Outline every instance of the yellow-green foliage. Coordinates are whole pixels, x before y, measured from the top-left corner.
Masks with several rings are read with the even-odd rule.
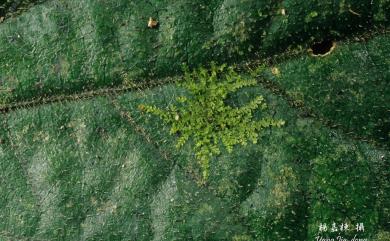
[[[377,234],[376,239],[373,240],[377,241],[390,241],[390,232],[381,231]]]
[[[194,138],[196,157],[200,164],[202,171],[203,178],[207,179],[209,171],[209,162],[212,156],[220,154],[220,142],[224,145],[228,152],[232,152],[234,146],[238,144],[245,145],[249,142],[256,143],[258,138],[258,134],[262,129],[273,126],[278,127],[283,125],[284,121],[274,119],[270,117],[259,119],[255,119],[253,115],[256,110],[264,110],[267,106],[262,96],[258,96],[243,106],[237,107],[226,104],[227,97],[241,88],[256,85],[256,80],[245,78],[236,73],[232,67],[227,68],[226,65],[218,66],[212,63],[211,70],[201,68],[192,72],[186,71],[185,78],[185,82],[178,84],[189,92],[189,96],[181,96],[177,98],[177,103],[173,105],[169,105],[166,109],[161,109],[155,106],[140,105],[140,109],[148,113],[154,114],[160,117],[163,121],[171,126],[170,133],[179,135],[177,143],[178,148],[182,146],[191,138]]]

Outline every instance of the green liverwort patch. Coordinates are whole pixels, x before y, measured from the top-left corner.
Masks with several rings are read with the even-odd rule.
[[[236,73],[232,67],[227,68],[226,65],[218,66],[212,64],[211,69],[201,68],[192,72],[186,71],[184,81],[178,84],[188,91],[188,95],[177,97],[177,103],[169,105],[164,110],[155,106],[141,105],[139,107],[142,111],[159,116],[163,121],[171,126],[170,133],[178,135],[177,148],[182,147],[191,137],[193,140],[196,157],[199,162],[204,180],[206,180],[209,174],[209,162],[212,157],[220,154],[221,143],[226,148],[228,152],[232,152],[234,146],[238,144],[245,145],[249,142],[256,143],[258,139],[258,135],[261,130],[268,127],[279,127],[284,124],[284,120],[277,120],[270,117],[259,119],[254,118],[254,112],[257,110],[264,110],[267,106],[262,96],[258,96],[242,106],[237,107],[226,104],[229,94],[236,92],[240,88],[256,85],[256,80],[252,78],[245,78]]]

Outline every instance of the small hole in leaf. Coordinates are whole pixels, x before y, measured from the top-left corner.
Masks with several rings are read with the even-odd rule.
[[[310,47],[309,52],[310,52],[312,56],[325,56],[329,54],[333,51],[336,46],[336,43],[332,40],[323,40],[323,41],[315,43]]]

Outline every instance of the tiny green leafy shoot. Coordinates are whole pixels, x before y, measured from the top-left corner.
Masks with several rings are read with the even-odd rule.
[[[177,104],[167,106],[165,110],[155,106],[141,105],[139,107],[142,111],[156,115],[162,119],[165,123],[171,126],[170,134],[180,134],[175,147],[180,148],[191,138],[194,142],[195,155],[201,167],[203,179],[207,180],[209,173],[209,162],[212,157],[221,153],[220,148],[221,142],[229,153],[233,151],[234,146],[240,144],[245,146],[249,142],[256,143],[258,138],[258,134],[262,129],[270,127],[280,127],[285,124],[283,120],[277,120],[269,117],[258,120],[254,120],[253,116],[255,109],[264,110],[267,106],[262,96],[258,96],[245,105],[239,107],[235,107],[225,104],[229,94],[235,92],[240,88],[257,85],[254,78],[244,78],[237,74],[232,67],[227,68],[226,65],[217,66],[213,63],[210,70],[203,68],[190,72],[186,69],[184,81],[178,84],[189,92],[189,96],[181,96],[177,98]]]

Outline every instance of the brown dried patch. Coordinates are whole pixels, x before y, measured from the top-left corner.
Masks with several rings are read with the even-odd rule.
[[[154,28],[158,27],[159,22],[151,17],[150,17],[148,21],[148,28]]]

